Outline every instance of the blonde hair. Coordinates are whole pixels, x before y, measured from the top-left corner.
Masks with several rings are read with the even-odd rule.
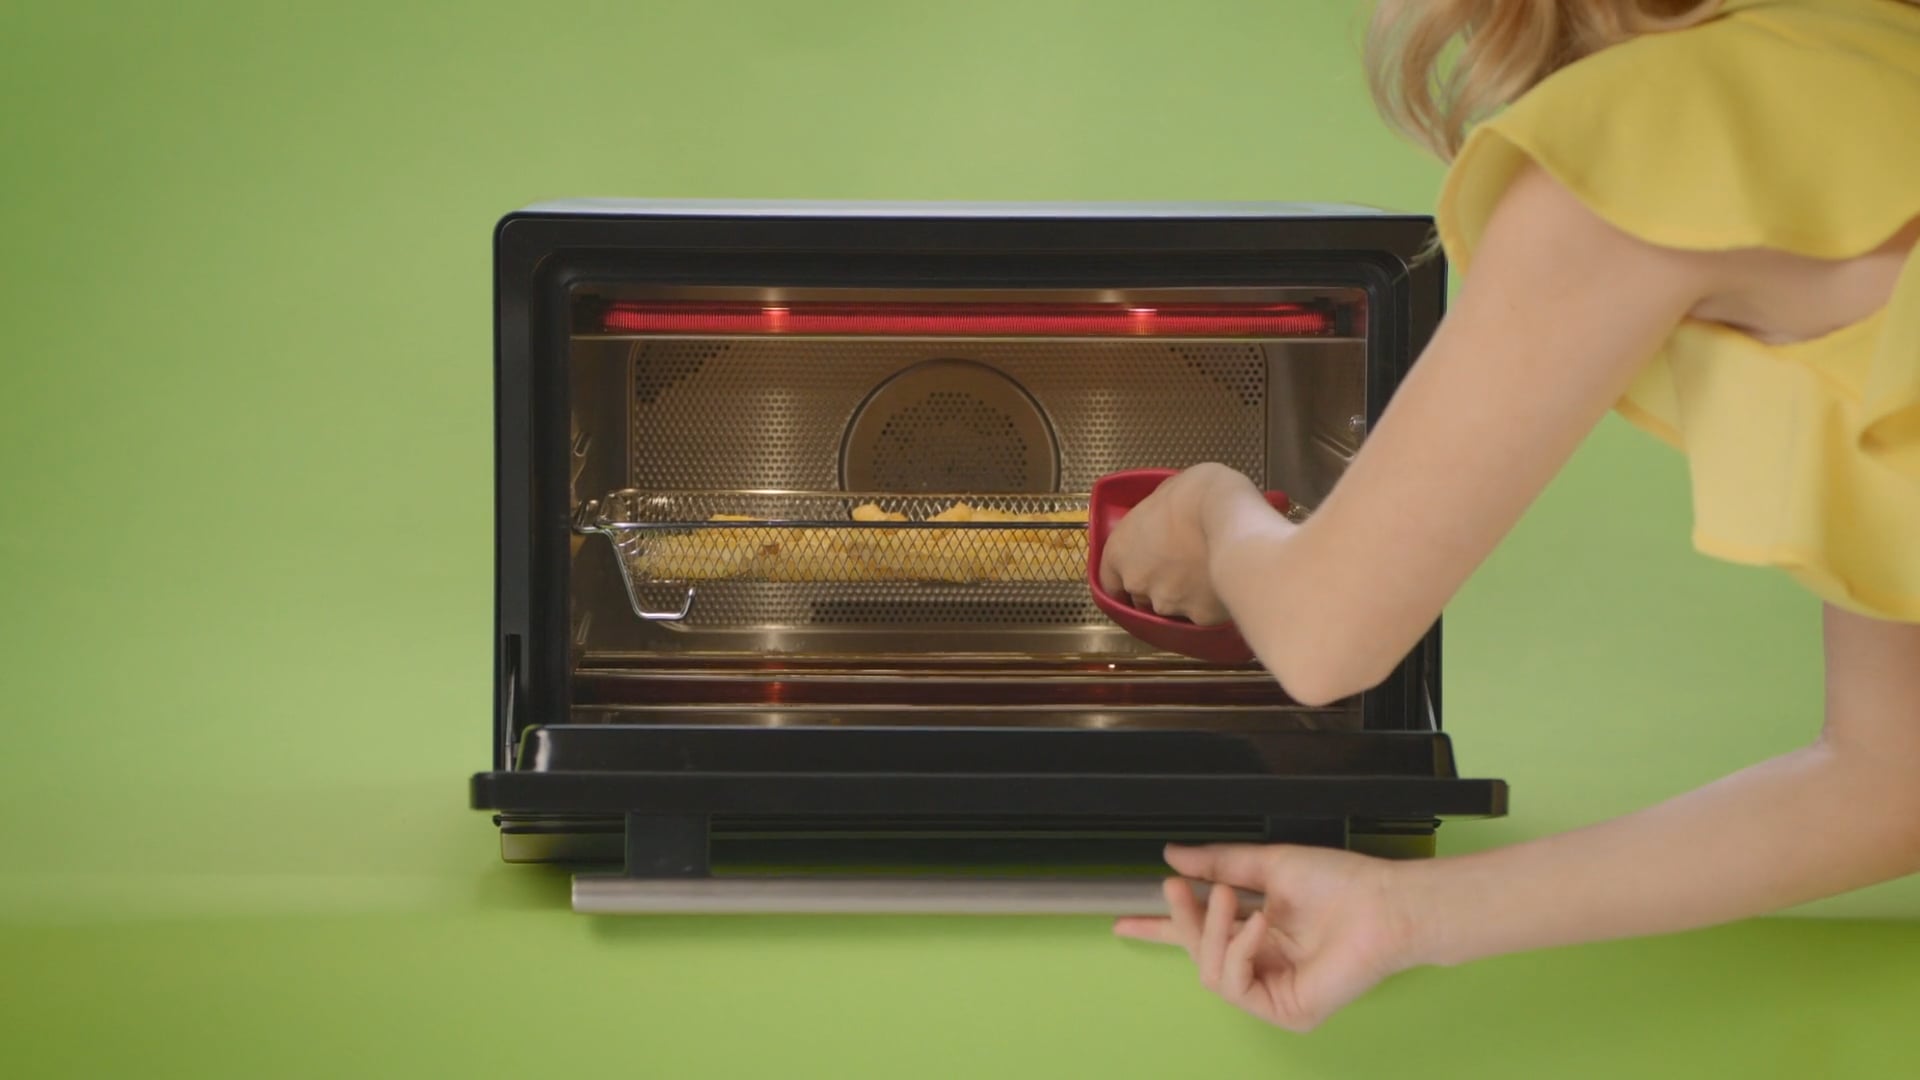
[[[1722,0],[1380,0],[1369,27],[1365,47],[1369,85],[1380,111],[1393,126],[1446,161],[1456,155],[1472,125],[1504,107],[1562,67],[1641,33],[1682,28],[1712,17]]]

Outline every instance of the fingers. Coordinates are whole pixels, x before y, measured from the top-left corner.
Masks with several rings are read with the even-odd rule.
[[[1265,941],[1269,924],[1264,912],[1255,912],[1237,926],[1238,895],[1231,887],[1216,884],[1212,891],[1201,934],[1197,964],[1203,985],[1233,1005],[1267,1021],[1277,1023],[1282,1021],[1262,973],[1256,969],[1260,947]]]
[[[1265,1003],[1252,998],[1256,980],[1255,963],[1257,951],[1266,934],[1268,925],[1264,912],[1256,912],[1247,919],[1240,930],[1227,944],[1222,957],[1222,976],[1218,992],[1230,1002],[1262,1016],[1258,1008]]]
[[[1230,619],[1222,603],[1213,594],[1207,578],[1204,551],[1175,551],[1155,542],[1137,540],[1137,523],[1148,504],[1144,502],[1115,526],[1102,553],[1096,579],[1102,591],[1140,610],[1164,616],[1185,618],[1200,625],[1217,625]]]
[[[1170,913],[1168,918],[1126,918],[1115,921],[1114,932],[1120,937],[1183,947],[1195,964],[1204,987],[1247,1013],[1290,1030],[1309,1030],[1325,1017],[1299,1015],[1300,1010],[1283,1008],[1273,979],[1298,972],[1261,971],[1261,948],[1268,942],[1270,924],[1265,912],[1255,912],[1243,921],[1238,920],[1239,896],[1230,886],[1215,884],[1203,909],[1190,883],[1182,879],[1171,879],[1163,887]]]
[[[1130,605],[1140,610],[1169,617],[1183,618],[1199,626],[1213,626],[1230,620],[1223,606],[1213,601],[1190,601],[1180,596],[1170,595],[1156,595],[1150,591],[1127,593]]]
[[[1169,594],[1157,596],[1150,587],[1137,590],[1129,589],[1124,582],[1124,575],[1115,575],[1112,583],[1108,583],[1103,573],[1103,587],[1110,595],[1125,599],[1130,606],[1142,611],[1169,617],[1183,618],[1199,626],[1214,626],[1230,621],[1230,613],[1216,600],[1203,600],[1191,601],[1181,596]]]
[[[1199,954],[1200,940],[1214,908],[1210,905],[1204,909],[1195,896],[1194,885],[1182,879],[1168,879],[1162,885],[1169,912],[1167,917],[1125,917],[1116,920],[1112,928],[1116,936],[1155,943],[1180,946],[1196,958]]]
[[[1197,963],[1202,984],[1210,990],[1220,992],[1222,968],[1238,912],[1238,896],[1234,889],[1226,885],[1216,884],[1211,891],[1200,934]]]
[[[1166,918],[1130,917],[1116,920],[1113,926],[1113,933],[1119,937],[1158,944],[1179,945],[1172,921]]]
[[[1198,847],[1169,846],[1164,853],[1168,863],[1183,876],[1255,890],[1263,889],[1273,868],[1284,855],[1282,847],[1270,845],[1224,844]]]
[[[1163,882],[1162,890],[1168,904],[1169,913],[1168,917],[1129,917],[1116,920],[1113,932],[1120,937],[1182,947],[1191,955],[1197,942],[1197,934],[1188,934],[1182,928],[1182,918],[1191,914],[1182,910],[1182,899],[1187,909],[1195,907],[1191,888],[1181,879],[1169,879]]]
[[[1188,620],[1199,626],[1215,626],[1231,621],[1231,617],[1225,606],[1216,599],[1211,599],[1191,604],[1183,614]]]
[[[1197,962],[1203,913],[1190,885],[1182,879],[1170,879],[1163,884],[1163,892],[1168,902],[1170,915],[1169,920],[1174,942],[1185,948],[1191,958]]]
[[[1283,957],[1262,957],[1262,951],[1272,937],[1267,916],[1262,912],[1251,916],[1229,945],[1223,961],[1223,982],[1220,993],[1224,1000],[1258,1019],[1296,1033],[1304,1033],[1313,1029],[1324,1017],[1303,1016],[1297,1007],[1289,1008],[1289,998],[1283,988],[1290,980],[1297,981],[1299,972]]]

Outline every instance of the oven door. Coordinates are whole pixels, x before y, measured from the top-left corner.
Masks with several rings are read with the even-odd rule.
[[[621,872],[576,880],[574,905],[584,911],[820,910],[1146,914],[1161,910],[1159,853],[1167,842],[1284,842],[1340,847],[1396,858],[1429,855],[1439,818],[1496,816],[1506,809],[1503,782],[1458,778],[1447,739],[1439,733],[1107,731],[1068,727],[974,728],[958,713],[914,728],[582,725],[535,728],[528,736],[527,767],[475,777],[473,804],[500,812],[508,857],[537,861],[618,861]]]

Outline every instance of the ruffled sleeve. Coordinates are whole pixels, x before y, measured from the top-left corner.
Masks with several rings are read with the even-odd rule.
[[[1818,258],[1847,259],[1879,250],[1920,217],[1920,6],[1856,0],[1793,3],[1752,0],[1701,26],[1638,38],[1568,66],[1472,133],[1449,174],[1437,212],[1442,243],[1455,267],[1467,272],[1485,224],[1515,175],[1530,163],[1544,169],[1602,219],[1652,244],[1687,250],[1775,249]],[[1890,304],[1867,320],[1810,342],[1772,347],[1723,327],[1684,323],[1619,402],[1621,415],[1687,453],[1693,483],[1696,547],[1719,558],[1785,568],[1831,603],[1879,616],[1920,622],[1920,258],[1910,254]]]

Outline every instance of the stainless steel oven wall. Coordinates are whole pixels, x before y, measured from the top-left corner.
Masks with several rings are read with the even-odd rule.
[[[1320,506],[1355,455],[1368,427],[1366,343],[1352,339],[1296,340],[1266,347],[1268,434],[1266,465],[1269,478],[1299,504],[1309,509]]]

